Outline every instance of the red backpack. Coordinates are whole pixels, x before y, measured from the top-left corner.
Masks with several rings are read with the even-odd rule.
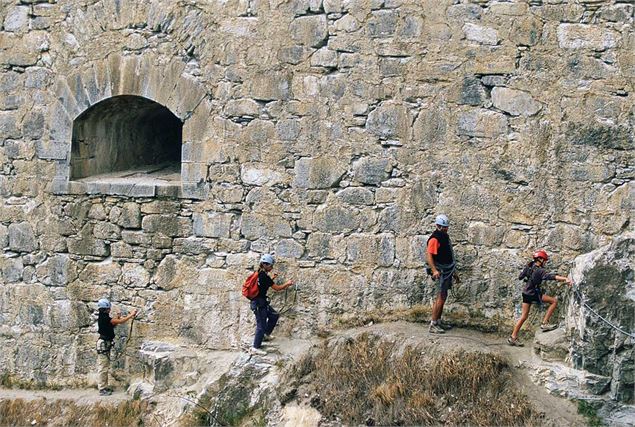
[[[244,296],[250,300],[252,300],[257,297],[259,293],[258,280],[258,272],[254,272],[246,279],[242,287],[242,292],[243,296]]]

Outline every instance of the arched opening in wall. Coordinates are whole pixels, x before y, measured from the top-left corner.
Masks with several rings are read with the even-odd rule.
[[[157,182],[180,182],[180,173],[183,123],[167,108],[151,100],[137,96],[124,95],[108,98],[92,106],[75,119],[73,125],[70,168],[70,179],[75,180],[117,180],[131,183],[152,184]]]

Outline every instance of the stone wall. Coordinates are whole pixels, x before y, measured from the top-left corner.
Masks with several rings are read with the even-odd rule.
[[[99,297],[110,296],[118,306],[143,308],[134,339],[185,340],[207,348],[228,348],[251,334],[253,318],[238,288],[262,252],[275,252],[284,278],[294,278],[300,285],[296,314],[281,326],[296,334],[308,336],[340,315],[405,306],[426,300],[433,294],[423,271],[425,243],[436,213],[448,213],[464,283],[457,291],[460,303],[490,315],[510,316],[517,299],[516,273],[534,247],[546,247],[557,266],[595,248],[632,227],[635,36],[632,3],[612,0],[452,1],[377,0],[79,1],[0,0],[0,161],[0,237],[1,255],[0,319],[3,371],[44,383],[82,381],[93,366],[95,333],[91,314]],[[73,123],[93,105],[119,95],[144,97],[168,108],[183,124],[180,185],[132,185],[110,180],[70,180]]]

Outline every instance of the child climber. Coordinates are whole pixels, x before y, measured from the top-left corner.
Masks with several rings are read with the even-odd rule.
[[[518,339],[518,334],[523,324],[527,319],[529,315],[531,304],[538,304],[547,303],[549,306],[541,324],[540,329],[544,332],[556,329],[557,325],[548,323],[557,305],[557,298],[549,296],[543,294],[540,286],[543,281],[548,280],[554,280],[567,283],[570,287],[573,283],[569,278],[551,273],[546,271],[545,267],[549,258],[547,253],[543,250],[538,250],[533,255],[533,259],[522,271],[519,276],[519,280],[525,280],[525,285],[522,291],[522,313],[513,330],[511,337],[508,338],[508,343],[513,346],[520,346],[524,345]]]
[[[274,281],[278,274],[269,274],[273,268],[275,261],[272,255],[266,254],[261,257],[258,272],[258,285],[259,291],[257,296],[251,301],[250,306],[256,317],[256,329],[253,346],[250,350],[251,354],[266,355],[266,351],[261,349],[262,341],[271,339],[270,335],[273,331],[279,318],[279,314],[271,306],[267,297],[267,292],[270,287],[275,291],[281,291],[295,284],[290,280],[283,284],[275,284]]]

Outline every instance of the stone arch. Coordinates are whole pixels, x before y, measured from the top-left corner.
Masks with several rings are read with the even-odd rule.
[[[67,76],[59,75],[54,86],[56,100],[50,105],[48,115],[48,132],[36,149],[39,158],[56,161],[57,167],[51,191],[59,194],[93,192],[128,195],[152,196],[166,193],[194,198],[204,198],[206,194],[206,161],[201,158],[200,141],[206,134],[207,122],[211,112],[211,102],[208,98],[206,88],[194,77],[185,73],[185,64],[178,60],[165,58],[152,54],[122,56],[114,53],[104,59],[90,63],[80,70]],[[181,170],[180,188],[146,188],[142,186],[108,188],[104,186],[94,189],[71,180],[71,152],[74,122],[97,104],[108,99],[122,96],[140,97],[164,107],[182,123]]]

